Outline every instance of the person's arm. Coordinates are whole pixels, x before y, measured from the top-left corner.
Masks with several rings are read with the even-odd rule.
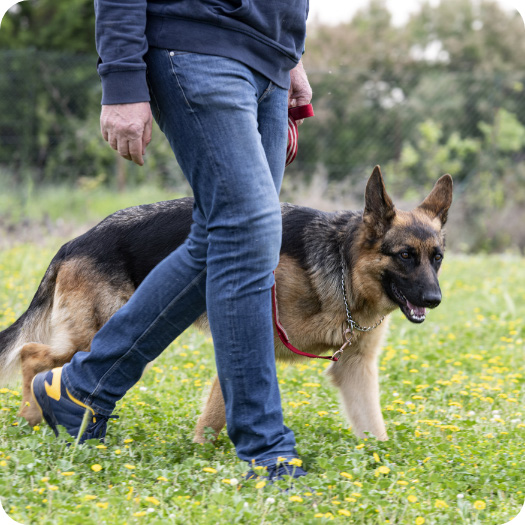
[[[149,102],[150,98],[146,78],[146,67],[143,58],[148,48],[145,35],[146,19],[146,0],[123,1],[119,0],[95,0],[96,24],[96,46],[100,58],[98,70],[102,83],[102,109],[100,122],[102,135],[112,148],[118,151],[121,156],[142,166],[146,145],[151,141],[152,118]]]

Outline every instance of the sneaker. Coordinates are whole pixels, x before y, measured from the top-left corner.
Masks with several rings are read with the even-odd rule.
[[[98,414],[92,409],[71,395],[61,378],[62,367],[37,374],[32,381],[31,388],[33,398],[41,412],[44,419],[58,437],[58,425],[63,426],[69,434],[78,439],[86,411],[88,414],[87,424],[79,442],[81,443],[89,439],[98,439],[103,442],[106,432],[108,418],[118,416],[105,416]]]
[[[249,470],[246,474],[245,480],[262,478],[267,479],[271,484],[275,481],[283,480],[285,476],[289,476],[294,479],[307,475],[307,472],[298,466],[283,462],[279,462],[275,464],[265,465],[258,465]]]

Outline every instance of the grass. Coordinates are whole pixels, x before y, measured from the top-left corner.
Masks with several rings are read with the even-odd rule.
[[[241,481],[247,466],[238,460],[224,430],[215,445],[193,445],[192,431],[207,389],[215,373],[211,339],[196,331],[188,331],[160,357],[153,368],[118,405],[119,420],[110,422],[106,445],[88,444],[74,448],[56,440],[45,424],[31,429],[16,416],[21,396],[16,386],[0,389],[0,494],[3,507],[12,518],[23,524],[165,524],[282,523],[312,524],[334,522],[364,524],[504,524],[517,515],[525,499],[524,321],[525,317],[525,265],[522,258],[448,256],[442,272],[443,304],[420,326],[412,325],[398,313],[393,315],[390,334],[380,360],[382,406],[391,440],[356,439],[343,416],[337,395],[324,376],[325,363],[306,361],[297,366],[280,365],[279,372],[286,424],[295,430],[299,451],[310,476],[298,482],[292,492],[282,492],[285,481],[273,486]],[[8,326],[27,306],[45,268],[58,245],[36,251],[31,245],[20,245],[0,253],[0,327]]]

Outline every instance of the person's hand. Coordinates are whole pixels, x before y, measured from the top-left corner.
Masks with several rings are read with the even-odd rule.
[[[149,102],[134,103],[110,105],[103,105],[100,120],[101,132],[105,141],[125,159],[130,160],[141,166],[144,164],[143,158],[147,146],[151,140],[153,119]]]
[[[303,65],[301,60],[295,68],[290,71],[291,85],[288,94],[288,107],[294,107],[309,104],[312,98],[312,90],[307,78]],[[303,120],[297,120],[298,125],[302,124]]]

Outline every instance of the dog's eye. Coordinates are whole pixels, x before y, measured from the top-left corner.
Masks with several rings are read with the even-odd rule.
[[[441,262],[443,258],[444,257],[440,254],[436,254],[434,259],[435,259],[436,262]]]
[[[410,259],[410,255],[409,252],[404,251],[406,252],[400,252],[400,256],[403,260],[407,260]]]

